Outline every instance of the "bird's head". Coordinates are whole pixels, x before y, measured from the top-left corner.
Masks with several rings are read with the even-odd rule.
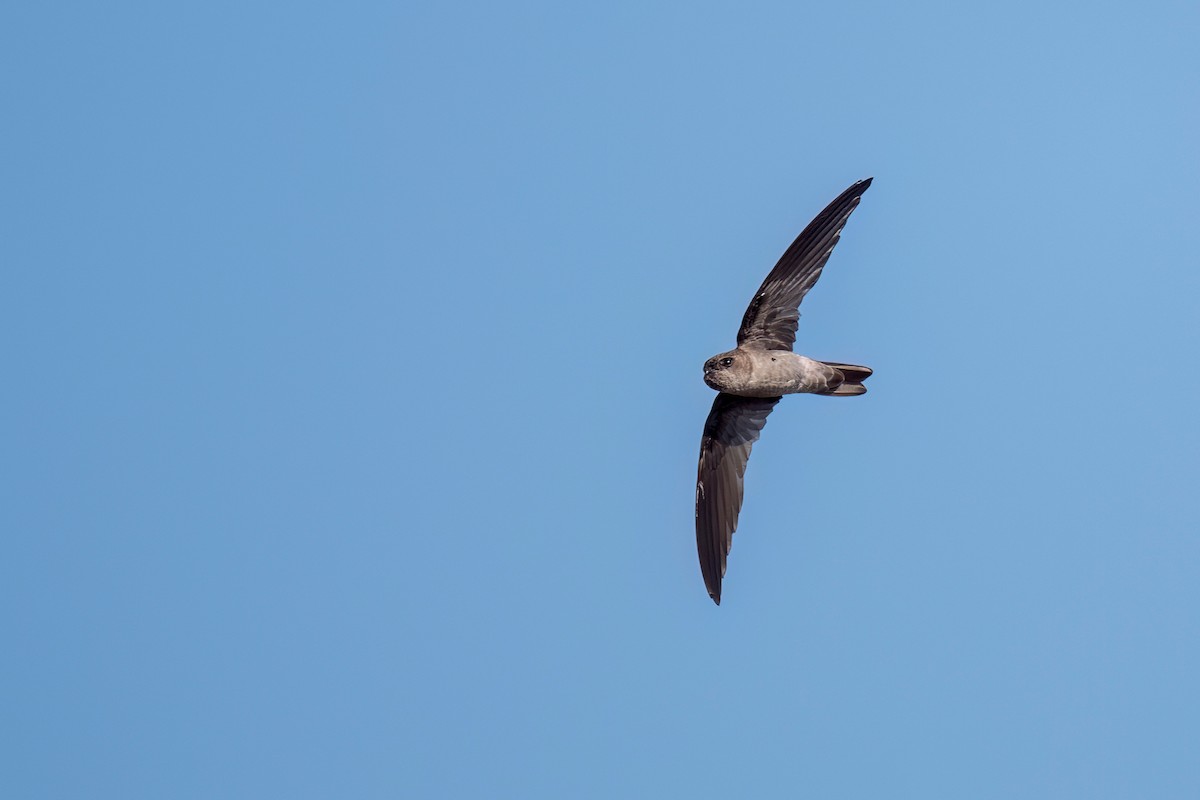
[[[719,391],[731,389],[735,381],[734,375],[738,365],[738,359],[743,356],[736,351],[730,351],[713,356],[704,363],[704,380],[707,385]]]

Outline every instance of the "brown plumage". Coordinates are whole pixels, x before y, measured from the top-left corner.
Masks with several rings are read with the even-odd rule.
[[[854,396],[867,392],[863,382],[872,372],[868,367],[818,361],[791,352],[798,324],[798,305],[819,277],[849,217],[872,182],[868,179],[854,183],[825,208],[800,234],[775,265],[754,296],[742,320],[735,350],[713,356],[704,364],[704,381],[719,392],[706,421],[702,438],[696,489],[696,534],[701,571],[710,596],[719,606],[722,581],[743,497],[743,477],[753,443],[758,440],[768,415],[784,394],[811,393],[829,396]]]

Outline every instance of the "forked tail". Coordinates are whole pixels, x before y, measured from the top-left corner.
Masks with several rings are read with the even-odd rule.
[[[845,380],[834,389],[818,393],[827,396],[854,396],[864,394],[867,390],[863,383],[873,372],[869,367],[831,362],[820,362],[826,366],[831,367],[841,372]]]

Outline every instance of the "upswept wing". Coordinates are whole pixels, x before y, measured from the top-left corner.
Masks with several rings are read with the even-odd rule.
[[[799,317],[798,307],[805,295],[817,281],[839,238],[842,229],[873,180],[869,178],[854,183],[826,207],[799,235],[779,260],[758,290],[745,313],[737,339],[738,345],[769,350],[792,350]]]
[[[696,491],[696,529],[699,560],[705,584],[713,600],[719,605],[722,581],[743,497],[743,477],[753,444],[759,437],[768,415],[781,398],[755,398],[718,393],[705,425],[701,444]]]

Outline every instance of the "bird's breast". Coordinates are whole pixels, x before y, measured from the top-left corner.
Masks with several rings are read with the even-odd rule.
[[[763,351],[754,354],[745,364],[745,369],[740,370],[736,387],[725,391],[743,396],[754,397],[773,397],[787,394],[813,391],[817,384],[825,385],[819,373],[824,369],[820,363],[788,351]]]

